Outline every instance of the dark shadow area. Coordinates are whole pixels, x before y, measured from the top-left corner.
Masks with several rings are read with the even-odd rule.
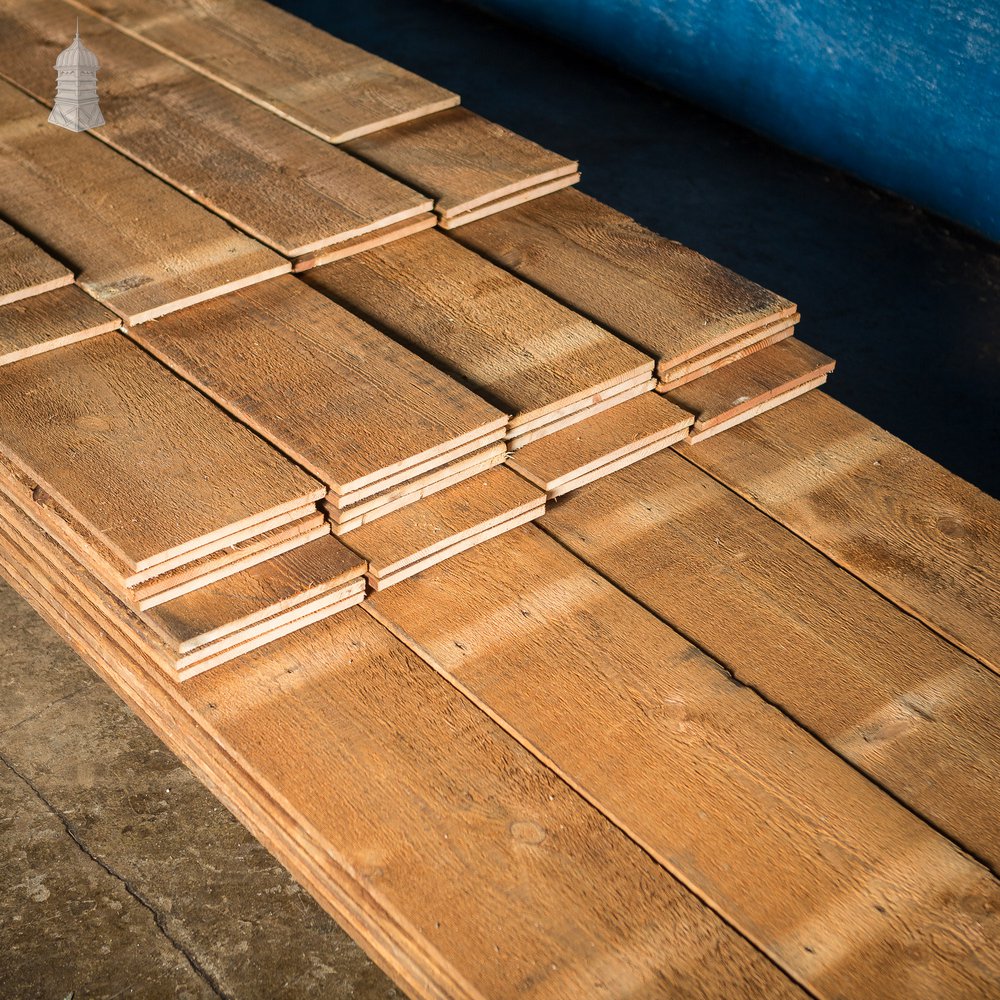
[[[1000,496],[1000,417],[996,400],[1000,371],[1000,247],[703,111],[565,47],[463,5],[445,0],[372,0],[360,5],[318,0],[283,0],[281,5],[330,32],[459,92],[466,106],[558,152],[581,160],[583,189],[670,238],[676,239],[800,304],[802,339],[839,360],[829,385],[830,393],[984,490]]]

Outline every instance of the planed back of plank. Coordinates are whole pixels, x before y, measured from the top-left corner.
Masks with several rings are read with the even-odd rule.
[[[196,543],[321,497],[325,492],[319,484],[119,334],[110,333],[0,369],[0,451],[78,518],[131,568],[142,569]]]
[[[459,96],[408,71],[331,35],[262,0],[86,0],[76,5],[111,19],[117,26],[243,96],[324,139],[337,143],[456,105]]]
[[[576,190],[566,190],[469,224],[455,234],[457,239],[614,332],[656,358],[660,372],[775,318],[793,316],[794,304],[676,242],[649,231],[629,217]]]
[[[77,274],[77,281],[90,295],[133,324],[289,270],[291,264],[269,249],[231,228],[227,223],[89,135],[75,134],[47,124],[44,106],[0,80],[0,214],[45,244]]]

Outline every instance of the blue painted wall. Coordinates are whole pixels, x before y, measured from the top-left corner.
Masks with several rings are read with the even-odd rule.
[[[1000,240],[1000,0],[660,0],[475,0],[477,5],[553,34],[771,137]]]

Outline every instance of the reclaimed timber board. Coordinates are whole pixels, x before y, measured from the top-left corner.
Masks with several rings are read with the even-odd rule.
[[[736,416],[755,410],[772,400],[832,372],[835,366],[834,360],[795,338],[787,338],[778,343],[750,355],[668,393],[666,399],[695,414],[693,437],[732,420]]]
[[[616,998],[623,989],[724,1000],[737,996],[806,997],[786,977],[619,831],[372,619],[356,609],[308,628],[179,686],[162,673],[137,635],[143,622],[90,586],[75,590],[63,575],[42,585],[30,558],[46,541],[35,533],[19,546],[6,538],[0,552],[4,575],[278,859],[413,997],[469,999],[517,994],[536,1000],[577,995]],[[64,587],[63,602],[52,598],[57,586]]]
[[[1000,506],[994,500],[824,393],[813,393],[695,448],[681,447],[683,455],[914,616],[996,672],[1000,670]]]
[[[288,258],[357,238],[431,210],[431,200],[334,147],[93,16],[82,14],[78,30],[101,59],[100,101],[106,123],[91,134]],[[66,27],[80,11],[63,0],[10,0],[0,12],[0,74],[49,107],[53,102],[52,65],[66,43]]]
[[[1000,872],[1000,784],[1000,686],[989,671],[674,452],[667,452],[583,490],[550,509],[541,525],[545,531],[684,635],[919,815]]]
[[[659,442],[663,448],[685,434],[695,418],[691,413],[674,404],[648,392],[519,449],[506,461],[509,466],[541,489],[551,493],[567,483],[615,462],[631,453],[646,449]]]
[[[347,493],[493,432],[500,435],[508,417],[454,380],[295,277],[289,276],[247,288],[131,332],[136,340],[159,359],[324,482],[336,494]]]
[[[989,872],[720,667],[716,662],[538,529],[529,524],[369,597],[364,606],[616,823],[812,994],[821,998],[868,995],[900,998],[984,995],[995,987],[1000,967],[1000,886]]]
[[[330,534],[298,547],[291,551],[163,604],[145,615],[145,619],[179,653],[185,653],[323,595],[337,591],[361,578],[366,570],[366,562]]]
[[[30,239],[0,219],[0,307],[74,283],[73,273]]]
[[[543,148],[523,137],[462,107],[455,107],[351,141],[345,148],[352,154],[435,199],[435,210],[443,220],[450,220],[493,202],[562,180],[569,184],[579,177],[577,163]],[[536,191],[534,197],[546,192]]]
[[[459,104],[459,96],[402,68],[335,37],[262,0],[85,0],[74,5],[105,17],[122,30],[328,142],[338,143]]]
[[[510,429],[629,380],[651,375],[653,361],[619,339],[462,246],[441,232],[429,231],[305,273],[302,279],[374,324],[462,382],[512,416]]]
[[[499,467],[450,487],[367,526],[362,526],[349,534],[347,544],[368,561],[370,574],[374,579],[388,577],[407,564],[437,552],[506,520],[531,510],[544,510],[545,494],[508,469]]]
[[[88,134],[76,134],[47,124],[45,106],[0,80],[0,214],[44,244],[76,273],[78,283],[86,292],[133,325],[290,270],[290,263]]]
[[[5,305],[0,306],[0,365],[8,364],[120,328],[121,319],[101,305],[75,285],[68,285],[45,293]]]
[[[324,496],[322,486],[118,333],[109,333],[0,369],[0,452],[82,523],[131,570],[139,570]]]
[[[578,191],[566,190],[462,227],[455,238],[619,335],[658,360],[658,373],[774,320],[795,314],[794,304],[676,242],[653,233],[620,212]]]

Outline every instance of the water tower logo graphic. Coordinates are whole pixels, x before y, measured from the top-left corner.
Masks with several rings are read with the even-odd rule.
[[[95,54],[82,43],[79,36],[79,20],[74,41],[58,55],[55,65],[57,73],[57,91],[54,105],[48,122],[76,132],[88,130],[106,124],[98,104],[96,77],[99,63]]]

